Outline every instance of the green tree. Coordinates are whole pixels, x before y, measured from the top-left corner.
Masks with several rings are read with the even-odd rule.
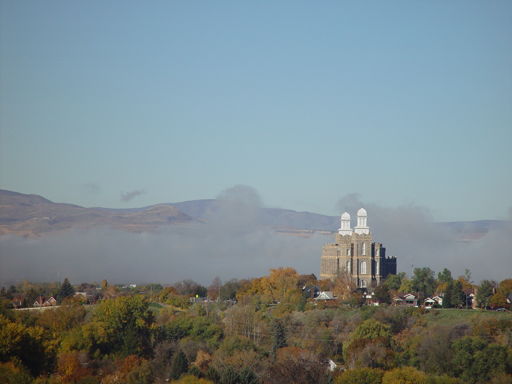
[[[413,291],[413,284],[412,280],[411,280],[404,278],[401,283],[399,290],[399,292],[404,293],[409,293]]]
[[[149,310],[149,305],[148,300],[139,295],[132,297],[119,297],[115,300],[108,300],[102,301],[95,311],[93,321],[84,327],[84,334],[90,342],[91,348],[90,353],[94,353],[97,349],[101,354],[113,354],[119,356],[125,357],[132,354],[143,357],[151,355],[151,335],[156,329],[154,316],[153,312]]]
[[[485,280],[481,281],[481,282],[476,294],[476,298],[477,306],[481,308],[484,308],[489,305],[489,301],[491,297],[493,294],[493,289],[495,285],[493,281]]]
[[[489,383],[491,378],[500,374],[505,374],[510,372],[512,368],[512,363],[506,346],[499,345],[495,343],[489,343],[480,337],[466,336],[456,340],[452,344],[453,354],[452,365],[452,373],[455,377],[459,377],[466,383],[470,384],[485,383]]]
[[[452,304],[452,298],[453,284],[452,282],[448,282],[446,286],[442,303],[442,307],[445,308],[451,308]]]
[[[35,377],[42,373],[50,371],[55,362],[56,352],[55,345],[59,340],[53,341],[50,334],[41,327],[37,326],[28,327],[25,325],[14,322],[0,315],[0,362],[10,362],[17,363],[21,362],[25,367],[29,369],[31,374]]]
[[[74,295],[75,291],[73,287],[69,282],[70,281],[66,278],[65,277],[63,284],[60,286],[58,291],[56,297],[57,302],[61,303],[64,298],[70,297]]]
[[[367,368],[360,368],[358,369],[346,370],[343,374],[338,377],[335,384],[379,384],[382,382],[382,378],[385,372],[379,369]]]
[[[239,288],[239,284],[237,279],[232,279],[228,281],[221,287],[220,292],[220,300],[224,301],[227,300],[232,300],[236,298],[236,295]]]
[[[246,366],[241,370],[240,375],[240,384],[259,384],[259,381],[257,377],[252,369]]]
[[[412,279],[413,287],[413,291],[423,293],[429,296],[434,295],[437,286],[436,281],[434,277],[434,271],[427,267],[421,268],[414,268],[414,275]]]
[[[375,288],[374,293],[374,298],[380,303],[389,304],[391,303],[391,299],[389,289],[387,285],[383,284],[382,284]]]
[[[232,366],[229,366],[228,368],[223,371],[221,376],[220,383],[221,384],[236,384],[240,382],[240,375],[236,372]]]
[[[453,283],[454,280],[451,274],[451,271],[446,268],[444,268],[443,271],[438,273],[438,278],[437,278],[440,283]]]
[[[399,290],[401,285],[402,285],[402,281],[405,277],[405,272],[401,272],[396,275],[390,275],[386,278],[385,285],[391,290],[399,291],[397,290]]]
[[[401,368],[396,368],[392,370],[385,373],[382,380],[382,384],[423,384],[425,380],[425,375],[423,372],[419,371],[412,367],[405,367]]]
[[[349,337],[351,341],[361,338],[372,340],[379,338],[383,338],[388,341],[391,339],[390,326],[381,323],[373,319],[368,319],[358,326],[355,331],[351,333]]]
[[[285,332],[285,328],[283,322],[279,319],[273,319],[271,326],[271,331],[273,339],[273,343],[271,353],[274,357],[276,355],[276,351],[279,349],[287,346],[287,341]]]
[[[220,375],[216,369],[212,366],[209,366],[206,372],[205,373],[205,379],[206,379],[215,383],[219,383],[220,381]]]
[[[16,366],[14,363],[10,362],[8,363],[0,363],[0,379],[3,384],[29,384],[33,382],[33,380],[28,372],[22,367]]]
[[[180,349],[179,353],[174,358],[171,366],[171,370],[170,379],[174,380],[178,380],[183,373],[187,373],[189,363],[187,358],[184,352]]]
[[[451,304],[457,308],[461,308],[465,303],[465,295],[462,288],[462,283],[458,280],[454,282],[452,290]]]

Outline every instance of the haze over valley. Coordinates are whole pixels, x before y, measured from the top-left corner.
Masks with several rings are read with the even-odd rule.
[[[319,276],[321,246],[333,239],[332,234],[340,227],[339,216],[327,216],[313,213],[262,207],[257,190],[247,186],[235,186],[220,193],[216,199],[159,204],[155,206],[127,209],[85,208],[73,205],[54,203],[40,196],[0,190],[0,284],[6,285],[23,281],[26,277],[31,281],[51,282],[61,280],[65,277],[77,282],[99,281],[107,277],[111,283],[146,283],[151,282],[170,283],[189,278],[206,285],[215,275],[224,279],[263,276],[272,268],[291,266],[301,273],[314,273]],[[494,266],[510,263],[510,254],[505,250],[512,249],[512,226],[510,221],[487,220],[469,222],[434,223],[427,209],[411,205],[391,208],[367,203],[370,229],[375,240],[384,244],[388,255],[398,256],[398,269],[410,275],[413,259],[415,267],[428,267],[436,271],[448,268],[456,275],[470,268],[475,279],[492,278],[498,281],[506,277],[508,270]],[[349,194],[339,201],[338,206],[354,212],[362,205],[358,194]]]

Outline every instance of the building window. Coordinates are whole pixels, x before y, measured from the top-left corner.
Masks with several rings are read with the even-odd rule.
[[[365,280],[361,280],[360,284],[362,288],[366,287],[366,283]]]
[[[349,256],[351,256],[351,250],[349,247],[346,251],[346,255]]]
[[[346,268],[347,272],[351,273],[350,272],[350,261],[347,261],[346,264]]]
[[[362,255],[366,255],[366,250],[365,243],[362,243],[361,246],[361,253]]]
[[[366,262],[364,261],[362,262],[361,263],[361,274],[366,274]]]

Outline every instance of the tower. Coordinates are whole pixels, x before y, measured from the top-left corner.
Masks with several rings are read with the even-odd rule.
[[[321,268],[320,279],[330,279],[334,280],[339,273],[344,272],[350,274],[359,287],[366,287],[374,284],[378,284],[390,274],[396,274],[396,257],[386,258],[385,249],[380,243],[372,243],[372,234],[367,223],[368,214],[362,206],[357,213],[357,224],[352,230],[350,226],[350,213],[344,212],[341,217],[341,226],[335,236],[335,243],[328,243],[322,247]]]
[[[370,234],[369,229],[367,225],[367,214],[366,210],[362,207],[358,210],[357,215],[357,225],[354,229],[356,234]]]
[[[350,227],[350,219],[351,221],[350,215],[346,211],[342,214],[341,219],[341,226],[338,231],[339,234],[344,236],[345,235],[352,235],[352,230]]]

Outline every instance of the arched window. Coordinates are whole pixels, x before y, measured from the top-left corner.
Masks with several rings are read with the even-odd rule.
[[[364,261],[362,262],[361,263],[361,274],[366,274],[366,262]]]
[[[361,246],[361,254],[364,255],[366,254],[366,250],[365,243],[362,243]]]
[[[347,261],[346,264],[346,268],[347,272],[350,272],[350,261]]]
[[[346,251],[346,255],[349,256],[351,256],[351,250],[349,247]]]
[[[365,280],[361,280],[360,284],[362,288],[366,287],[366,281]]]

